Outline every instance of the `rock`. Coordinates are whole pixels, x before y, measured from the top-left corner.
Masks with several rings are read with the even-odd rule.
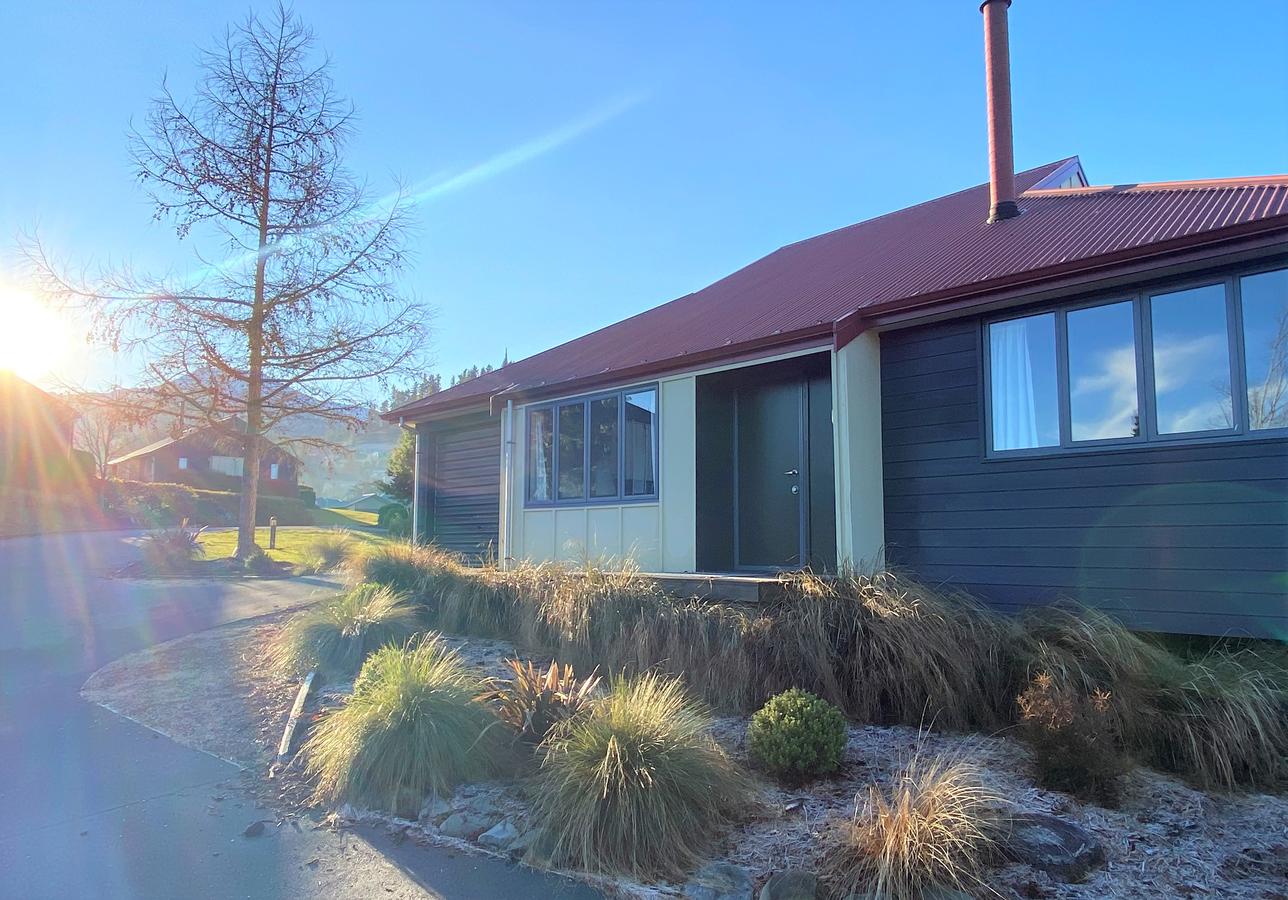
[[[1046,814],[1022,813],[1011,817],[1008,831],[1000,841],[1002,852],[1008,859],[1028,865],[1068,882],[1081,882],[1092,869],[1104,863],[1105,859],[1104,849],[1092,834],[1075,824]]]
[[[500,822],[478,836],[478,843],[483,846],[495,850],[506,850],[519,836],[518,830],[509,819]]]
[[[265,824],[263,820],[257,820],[246,827],[243,832],[243,836],[248,837],[257,837],[262,835],[265,830]]]
[[[475,796],[466,801],[465,806],[467,811],[478,816],[496,821],[504,817],[504,811],[500,809],[493,798],[484,794]]]
[[[564,855],[556,852],[556,841],[550,833],[542,829],[533,829],[520,837],[516,844],[527,843],[526,851],[523,855],[523,863],[538,868],[557,868],[564,860]]]
[[[467,812],[457,812],[449,816],[439,827],[440,832],[446,836],[469,840],[473,840],[492,825],[492,820]]]
[[[745,868],[726,862],[713,862],[699,868],[682,888],[682,896],[691,900],[754,900],[754,885],[750,872]]]
[[[530,828],[518,834],[516,838],[511,842],[507,848],[511,855],[518,857],[524,855],[534,844],[540,837],[542,833],[540,829],[534,828]]]
[[[818,881],[816,876],[802,870],[786,870],[772,874],[760,891],[759,900],[815,900],[818,890]]]
[[[447,817],[452,811],[451,803],[435,793],[431,793],[425,800],[419,812],[418,819],[421,823],[429,823]]]

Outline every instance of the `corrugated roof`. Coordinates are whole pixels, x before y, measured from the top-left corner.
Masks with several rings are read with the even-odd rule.
[[[985,184],[789,245],[701,290],[390,412],[386,418],[411,417],[474,404],[502,393],[547,391],[563,383],[606,382],[648,368],[659,372],[718,356],[734,356],[750,349],[831,335],[842,318],[875,315],[925,298],[937,301],[1025,276],[1034,278],[1105,258],[1145,253],[1173,241],[1209,236],[1256,224],[1288,229],[1288,176],[1058,189],[1044,187],[1078,161],[1075,156],[1017,174],[1020,216],[991,225],[986,223],[990,189]]]

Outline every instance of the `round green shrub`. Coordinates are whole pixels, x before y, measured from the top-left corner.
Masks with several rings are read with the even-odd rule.
[[[410,513],[406,507],[398,503],[390,503],[381,507],[377,515],[377,526],[384,529],[393,537],[407,537],[410,533]]]
[[[793,688],[773,697],[753,715],[748,730],[748,749],[754,761],[770,773],[789,779],[800,779],[829,774],[839,767],[847,740],[847,726],[842,713],[834,705],[798,688]]]

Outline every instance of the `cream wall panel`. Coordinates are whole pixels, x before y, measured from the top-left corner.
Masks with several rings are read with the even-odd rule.
[[[660,511],[659,506],[655,504],[647,505],[628,505],[620,507],[621,513],[621,544],[623,557],[633,559],[641,570],[650,572],[673,571],[664,567],[659,547],[659,533]]]
[[[660,431],[661,448],[660,459],[660,572],[690,572],[696,570],[696,380],[694,376],[686,376],[661,382]]]
[[[876,332],[866,332],[834,354],[833,375],[835,452],[836,456],[838,561],[861,569],[878,568],[884,564],[884,520],[880,369],[880,340]]]
[[[589,558],[596,561],[619,561],[623,556],[622,531],[621,525],[622,509],[619,505],[609,507],[590,507],[587,511],[587,546]]]
[[[555,536],[556,540],[555,559],[562,561],[581,562],[586,559],[587,525],[586,509],[579,507],[568,507],[555,509]]]
[[[521,534],[513,537],[516,547],[521,548],[520,556],[528,560],[539,561],[554,559],[556,551],[555,515],[553,510],[528,510],[516,518],[516,525],[520,525]]]

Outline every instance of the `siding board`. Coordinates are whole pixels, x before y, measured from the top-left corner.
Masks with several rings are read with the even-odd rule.
[[[498,543],[500,499],[500,421],[484,413],[476,413],[423,425],[431,443],[429,488],[431,517],[428,532],[430,539],[443,548],[476,559],[494,551]]]
[[[887,555],[890,563],[929,582],[963,589],[1010,613],[1065,598],[1103,607],[1136,627],[1180,632],[1280,636],[1288,631],[1288,440],[1262,439],[1109,449],[1000,460],[984,458],[980,319],[970,318],[882,334],[882,411]]]

